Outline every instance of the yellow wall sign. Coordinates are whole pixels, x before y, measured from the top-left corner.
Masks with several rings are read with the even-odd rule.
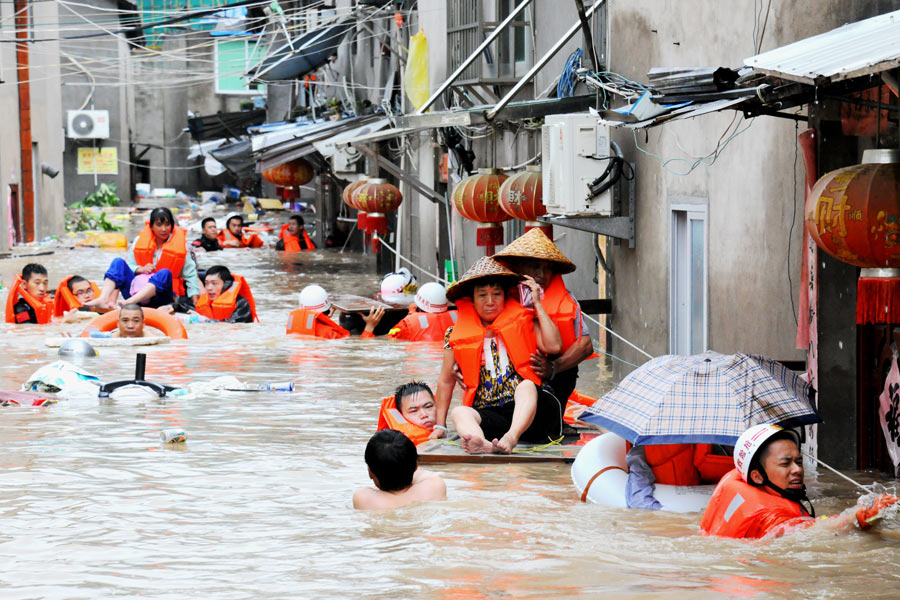
[[[89,148],[78,148],[77,161],[77,174],[97,174],[118,175],[117,147]]]

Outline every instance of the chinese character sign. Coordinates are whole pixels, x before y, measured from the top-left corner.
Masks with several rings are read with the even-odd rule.
[[[892,359],[891,367],[886,379],[884,389],[879,398],[879,416],[881,425],[885,438],[887,449],[895,469],[900,463],[900,368],[898,368],[898,356],[895,350]]]

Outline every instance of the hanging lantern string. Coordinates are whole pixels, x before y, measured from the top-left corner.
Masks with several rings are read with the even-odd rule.
[[[445,285],[450,285],[449,281],[434,274],[414,263],[405,257],[396,250],[386,243],[387,242],[376,233],[372,236],[379,241],[381,245],[400,258],[400,259],[416,269],[423,274],[428,276],[440,282]]]

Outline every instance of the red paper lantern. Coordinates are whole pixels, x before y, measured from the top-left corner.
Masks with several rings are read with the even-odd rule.
[[[859,164],[830,172],[821,177],[810,192],[805,209],[806,227],[819,247],[841,261],[863,268],[900,268],[900,183],[900,164]]]
[[[353,195],[356,190],[368,180],[362,179],[357,181],[352,182],[345,187],[342,193],[342,201],[348,206],[357,210],[357,226],[361,231],[365,231],[366,225],[366,213],[360,210],[353,199]]]
[[[262,175],[265,180],[278,186],[289,187],[294,187],[304,185],[310,182],[315,174],[312,165],[302,158],[299,158],[289,162],[263,171]]]
[[[552,225],[541,223],[537,219],[548,212],[542,201],[542,175],[540,166],[528,166],[524,172],[513,175],[504,181],[499,190],[501,208],[510,216],[526,221],[525,228],[526,232],[534,228],[541,228],[552,240]]]
[[[503,243],[503,231],[499,223],[509,220],[512,217],[501,209],[499,189],[507,177],[498,171],[491,169],[480,169],[478,174],[461,180],[454,191],[453,199],[456,209],[464,218],[484,224],[476,229],[476,245],[486,247],[486,255],[494,254],[495,246]]]
[[[399,190],[384,179],[375,178],[367,180],[361,185],[354,189],[350,197],[352,203],[360,211],[365,213],[364,222],[360,227],[368,234],[377,233],[382,236],[387,234],[387,220],[386,213],[396,210],[402,202],[402,196]],[[372,242],[373,251],[378,252],[380,247],[376,238]]]
[[[882,269],[900,269],[900,163],[865,163],[836,170],[822,176],[808,194],[805,210],[805,218],[807,230],[818,246],[839,260],[863,268],[857,287],[857,324],[884,324],[900,322],[900,278],[892,271],[882,271]]]

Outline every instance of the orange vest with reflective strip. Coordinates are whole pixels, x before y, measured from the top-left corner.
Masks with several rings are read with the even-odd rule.
[[[239,239],[227,229],[220,230],[217,236],[223,248],[226,241],[237,241],[240,243],[240,247],[248,247],[255,248],[262,247],[264,244],[257,234],[252,234],[248,236],[242,233],[242,238]]]
[[[175,225],[169,238],[162,247],[160,257],[154,268],[154,273],[163,269],[168,269],[172,275],[173,292],[177,295],[185,296],[185,288],[181,274],[187,254],[186,243],[186,231],[182,228]],[[140,232],[133,250],[135,261],[139,266],[152,265],[154,253],[157,248],[154,235],[149,224],[145,224],[144,229]]]
[[[38,324],[46,324],[51,321],[53,306],[53,301],[48,294],[44,299],[39,299],[27,292],[25,288],[25,283],[21,276],[17,274],[9,290],[7,298],[5,316],[7,323],[16,323],[15,311],[14,307],[19,297],[23,298],[34,310]]]
[[[409,422],[396,407],[394,395],[382,399],[377,430],[392,429],[402,433],[416,445],[427,442],[432,431]]]
[[[454,352],[455,359],[460,368],[467,388],[463,400],[464,406],[472,406],[480,380],[480,371],[483,361],[485,332],[492,330],[503,342],[510,362],[520,376],[540,386],[542,381],[534,372],[531,366],[531,354],[537,351],[533,310],[524,308],[515,299],[506,299],[504,309],[492,323],[485,326],[476,312],[470,299],[464,298],[456,301],[458,317],[449,339],[449,343]]]
[[[760,538],[771,532],[780,526],[785,528],[811,520],[810,516],[800,504],[784,498],[765,488],[752,486],[742,480],[737,469],[732,469],[718,484],[703,515],[700,526],[703,534],[735,538]]]
[[[542,303],[552,321],[556,324],[560,332],[562,343],[562,351],[564,352],[582,336],[580,321],[576,331],[576,322],[579,312],[578,305],[566,288],[561,275],[555,273],[544,292]]]
[[[248,284],[242,276],[233,274],[234,281],[228,289],[211,302],[207,293],[201,295],[196,305],[197,312],[211,319],[219,321],[227,319],[234,313],[237,297],[240,295],[248,301],[254,323],[259,321],[256,312],[254,299]]]
[[[58,284],[54,298],[54,306],[53,315],[58,317],[63,316],[65,312],[74,309],[79,308],[82,304],[68,287],[68,283],[71,278],[71,276],[64,279]],[[93,282],[89,282],[94,294],[94,298],[99,297],[101,292],[97,284]]]
[[[411,341],[443,341],[447,328],[455,324],[457,316],[456,311],[445,311],[440,313],[415,312],[408,315],[395,326],[388,334],[392,339]]]
[[[323,338],[328,339],[336,339],[350,336],[348,331],[336,323],[326,315],[322,313],[302,308],[294,310],[290,313],[287,325],[286,332]]]
[[[283,241],[284,247],[284,251],[289,252],[298,252],[304,250],[301,246],[300,248],[299,237],[291,235],[287,232],[288,225],[286,224],[282,226],[279,239]],[[303,235],[306,246],[305,250],[314,250],[315,246],[305,229],[301,228],[301,234]]]

